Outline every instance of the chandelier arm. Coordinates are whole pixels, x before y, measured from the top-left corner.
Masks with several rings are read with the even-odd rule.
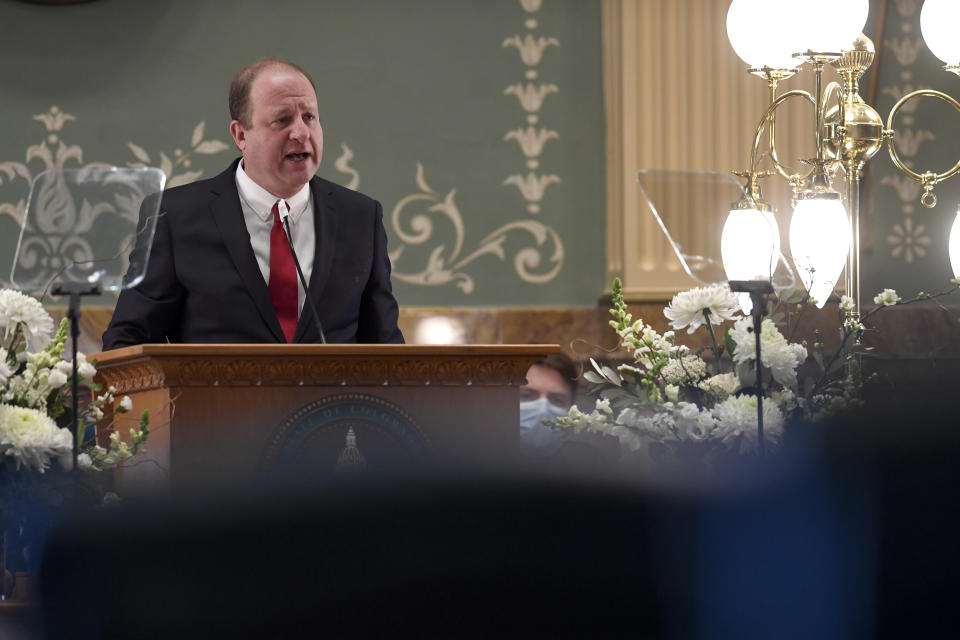
[[[934,186],[960,172],[960,160],[952,168],[942,173],[931,172],[918,173],[905,165],[900,158],[894,143],[894,137],[893,122],[897,113],[907,102],[916,97],[925,96],[935,97],[949,104],[960,113],[960,103],[950,95],[933,89],[920,89],[904,95],[893,107],[887,119],[885,135],[891,160],[898,169],[906,175],[924,186],[924,192],[921,198],[921,204],[927,208],[931,208],[936,205],[936,197],[932,192]]]
[[[775,113],[771,113],[768,118],[769,122],[768,131],[768,154],[775,170],[784,179],[789,181],[795,173],[791,168],[780,163],[776,149],[776,117]],[[777,97],[778,77],[771,75],[768,80],[769,94],[769,101],[771,104],[776,101]]]
[[[810,93],[804,90],[792,90],[782,94],[772,102],[758,124],[750,159],[751,173],[757,173],[757,156],[764,128],[769,124],[773,125],[775,112],[783,103],[792,98],[801,97],[806,99],[816,107],[816,100]],[[778,171],[788,180],[792,175],[784,175],[784,170],[789,168],[780,163],[771,145],[771,152],[770,157]]]

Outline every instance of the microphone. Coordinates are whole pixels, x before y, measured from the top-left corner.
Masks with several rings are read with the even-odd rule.
[[[314,302],[310,296],[307,284],[303,274],[302,269],[295,250],[289,220],[289,207],[284,200],[280,200],[278,208],[281,213],[281,221],[284,226],[288,242],[300,282],[304,290],[306,305],[309,306],[317,330],[322,344],[327,344],[321,321]]]

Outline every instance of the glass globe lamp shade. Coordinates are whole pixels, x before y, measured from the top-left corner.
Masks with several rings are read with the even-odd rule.
[[[770,212],[760,211],[756,209],[732,209],[726,221],[721,236],[721,255],[725,272],[729,280],[769,280],[776,265],[780,246],[779,232],[776,221]]]
[[[745,209],[733,208],[730,212],[722,231],[721,240],[721,254],[724,270],[728,280],[771,280],[773,272],[777,264],[780,250],[780,242],[779,229],[775,219],[769,211],[761,211],[755,208]],[[744,313],[750,314],[752,305],[749,294],[740,292],[737,298]]]
[[[795,8],[794,3],[783,0],[773,0],[771,4],[785,4],[796,9],[790,15],[790,19],[783,28],[790,27],[795,48],[794,53],[810,50],[814,52],[838,52],[849,50],[852,44],[862,31],[869,13],[869,0],[806,0]]]
[[[927,46],[933,54],[949,66],[955,66],[960,65],[960,39],[957,34],[957,29],[960,24],[960,3],[956,0],[925,0],[921,12],[920,19],[922,35]]]
[[[960,278],[960,210],[959,210],[952,226],[949,238],[949,256],[953,273],[955,278]]]
[[[752,68],[793,69],[803,62],[793,57],[796,52],[789,38],[785,38],[784,25],[790,25],[785,20],[787,16],[787,3],[778,1],[762,0],[733,0],[728,10],[726,22],[728,39],[735,53]]]
[[[816,302],[818,308],[822,308],[829,297],[845,265],[850,245],[849,231],[846,213],[836,192],[828,191],[820,193],[805,193],[800,195],[791,220],[789,236],[791,253],[798,274],[809,294]]]

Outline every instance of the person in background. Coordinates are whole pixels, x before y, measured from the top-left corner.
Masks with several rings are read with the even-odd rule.
[[[567,414],[575,396],[578,373],[574,364],[569,358],[561,354],[554,354],[530,367],[526,374],[527,384],[520,388],[520,435],[522,444],[526,450],[542,455],[552,455],[561,447],[567,435],[565,431],[545,425],[543,420],[551,420]]]

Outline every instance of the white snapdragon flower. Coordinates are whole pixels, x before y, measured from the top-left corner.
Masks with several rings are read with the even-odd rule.
[[[85,354],[78,352],[77,356],[78,366],[78,374],[81,378],[88,379],[92,379],[96,373],[96,368],[86,360]]]
[[[740,308],[736,295],[725,285],[719,285],[708,287],[700,287],[680,293],[674,296],[670,304],[664,309],[664,314],[671,322],[672,327],[677,330],[687,327],[687,332],[692,333],[706,321],[705,314],[709,314],[713,323],[717,324],[725,320],[733,320],[739,313]]]
[[[698,441],[702,441],[712,437],[716,422],[708,410],[702,410],[693,403],[682,403],[680,409],[674,413],[677,420],[677,424],[678,434],[692,440]]]
[[[66,384],[68,380],[68,376],[58,369],[54,368],[50,372],[47,378],[47,384],[52,388],[60,387]]]
[[[855,310],[855,303],[851,296],[843,295],[840,300],[839,307],[840,311],[849,312]]]
[[[611,408],[609,399],[602,399],[598,398],[595,404],[596,411],[612,416],[613,412]]]
[[[623,426],[638,428],[642,423],[645,416],[635,408],[629,407],[622,411],[616,418],[615,422]]]
[[[119,409],[123,412],[127,412],[131,411],[133,407],[131,398],[125,394],[121,400],[119,404]]]
[[[898,303],[901,299],[895,290],[887,288],[873,298],[876,305],[892,306]]]

